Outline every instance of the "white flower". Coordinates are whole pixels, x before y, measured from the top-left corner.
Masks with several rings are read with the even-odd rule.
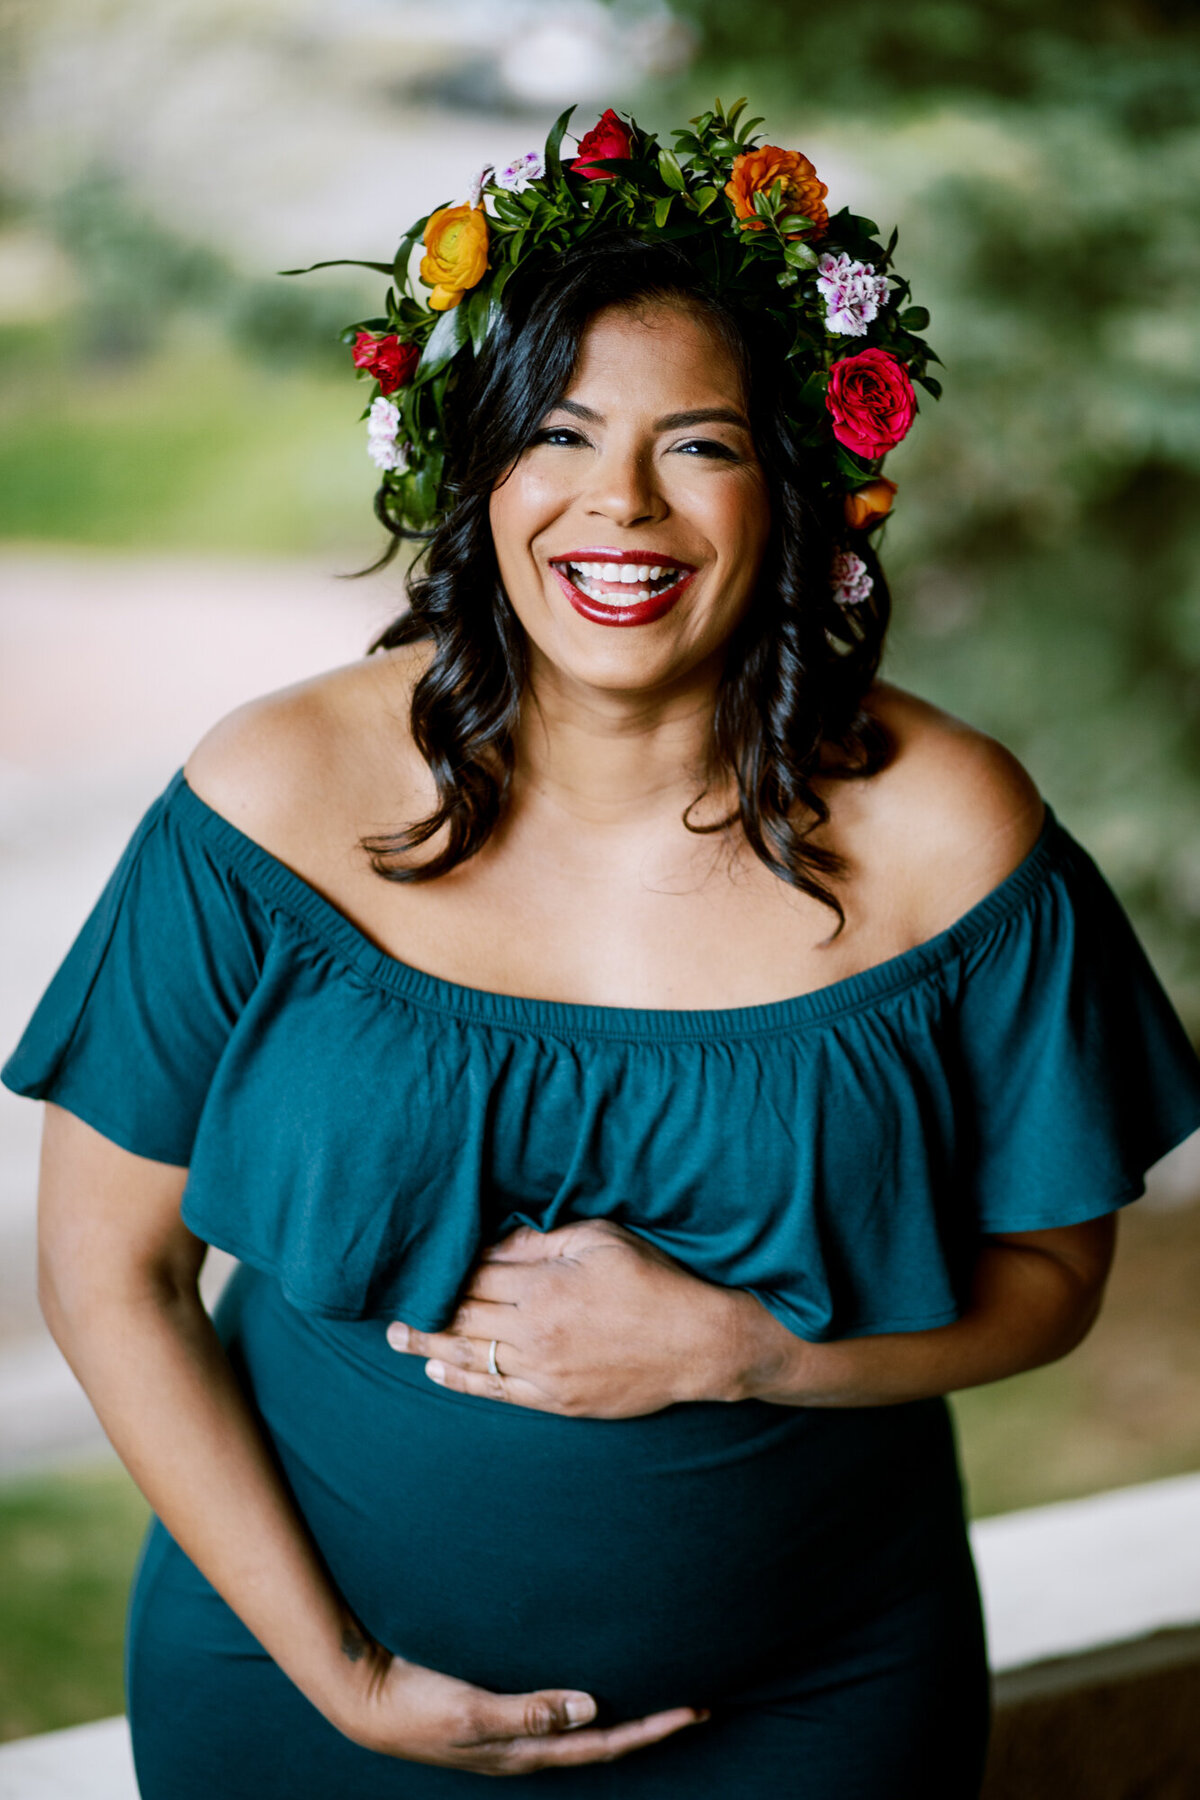
[[[545,174],[543,155],[535,150],[516,158],[495,175],[495,184],[504,190],[515,193],[522,191]]]
[[[852,552],[839,552],[834,555],[832,570],[833,599],[840,606],[851,606],[865,601],[873,590],[873,581],[862,559]]]
[[[468,204],[473,208],[478,206],[481,200],[483,187],[488,178],[493,172],[494,165],[489,163],[483,166],[480,170],[471,180],[468,192]]]
[[[816,286],[826,304],[825,329],[832,334],[862,336],[890,297],[886,276],[877,274],[870,265],[854,261],[845,252],[837,256],[826,252],[818,260]]]
[[[368,454],[378,468],[401,473],[409,467],[410,446],[406,442],[396,441],[401,418],[399,408],[380,395],[372,403],[368,418]]]

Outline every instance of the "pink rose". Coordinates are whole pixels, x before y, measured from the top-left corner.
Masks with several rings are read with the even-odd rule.
[[[352,359],[356,367],[367,370],[378,380],[383,395],[388,395],[411,380],[419,361],[420,351],[416,344],[403,344],[394,333],[378,338],[368,332],[359,331],[355,339]]]
[[[569,166],[572,171],[590,180],[611,180],[615,178],[612,172],[587,166],[595,159],[626,159],[630,156],[631,141],[629,131],[610,107],[592,130],[584,135],[579,144],[579,154]]]
[[[870,348],[835,363],[831,369],[825,404],[833,417],[833,436],[849,450],[869,460],[883,456],[906,436],[916,411],[916,396],[904,365],[890,352],[877,348]]]

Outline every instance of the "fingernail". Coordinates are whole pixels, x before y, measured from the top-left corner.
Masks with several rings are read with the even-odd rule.
[[[409,1339],[409,1328],[402,1322],[397,1321],[390,1324],[387,1329],[386,1335],[388,1343],[394,1350],[401,1351],[408,1349]]]
[[[595,1702],[590,1698],[586,1697],[570,1698],[566,1704],[566,1716],[571,1725],[583,1724],[593,1718],[595,1714]]]
[[[425,1364],[425,1372],[430,1379],[436,1382],[444,1381],[446,1372],[444,1363],[436,1360],[431,1360]]]
[[[695,1722],[706,1722],[711,1716],[711,1709],[703,1708],[696,1710]]]

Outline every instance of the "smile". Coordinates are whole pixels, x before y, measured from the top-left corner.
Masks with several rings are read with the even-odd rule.
[[[582,553],[557,559],[550,564],[563,590],[575,610],[593,622],[611,625],[634,625],[648,623],[663,616],[674,605],[696,572],[692,566],[664,558],[639,560],[639,553]]]

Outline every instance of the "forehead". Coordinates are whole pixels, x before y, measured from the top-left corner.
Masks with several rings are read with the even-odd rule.
[[[718,399],[728,404],[744,400],[741,372],[735,357],[714,321],[701,308],[675,300],[655,300],[607,307],[597,312],[585,326],[567,394],[580,398],[587,390],[602,389],[629,405],[683,390],[692,402],[701,398]]]

